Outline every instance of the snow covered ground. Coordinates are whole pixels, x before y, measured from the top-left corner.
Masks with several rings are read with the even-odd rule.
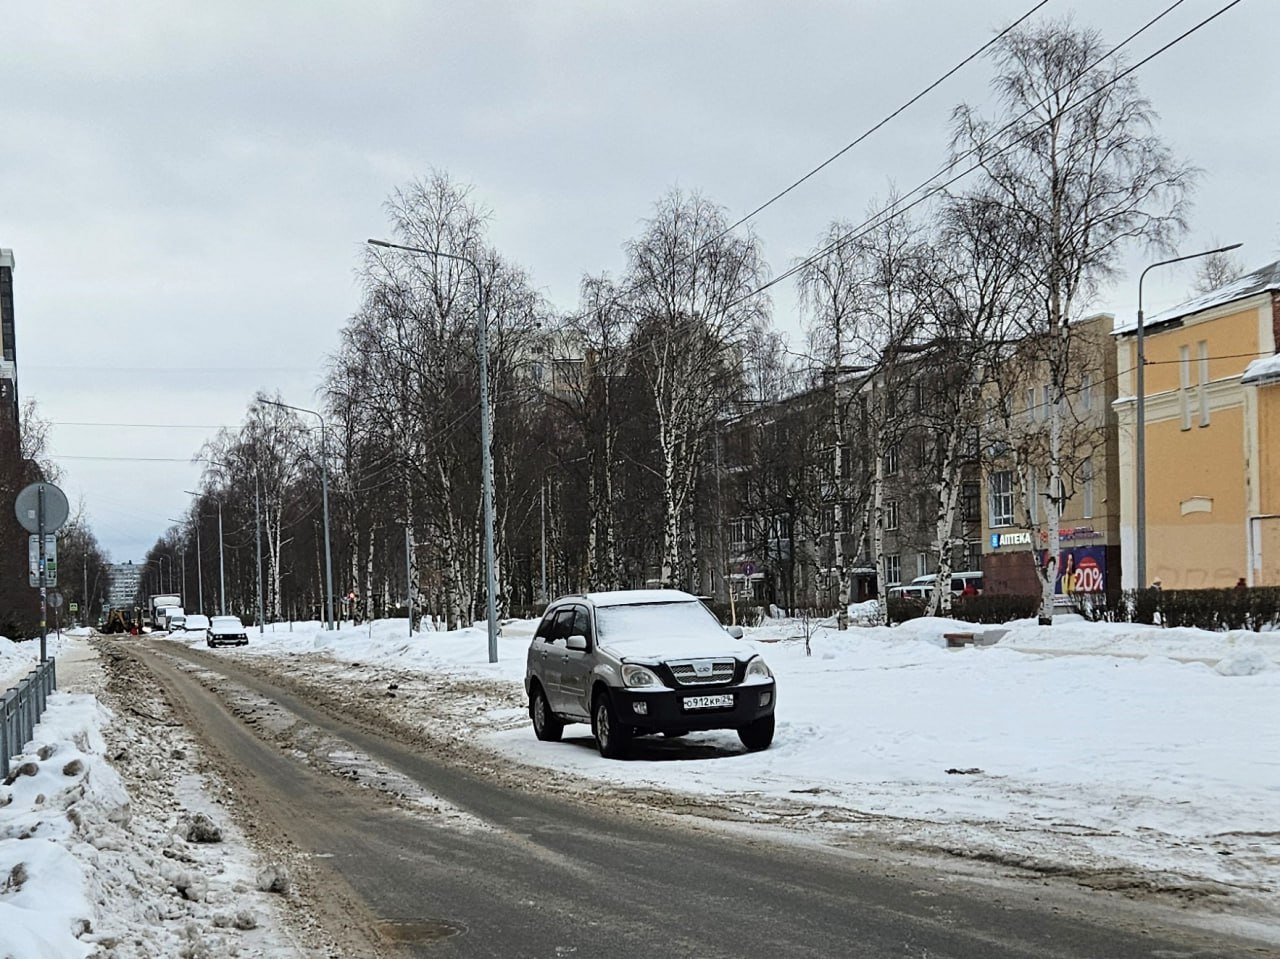
[[[263,881],[283,874],[281,863],[261,861],[236,826],[228,808],[233,799],[198,771],[198,748],[180,725],[165,718],[159,698],[141,691],[119,712],[106,707],[103,669],[84,641],[69,637],[49,647],[59,658],[59,691],[52,695],[27,750],[13,761],[10,779],[0,786],[0,955],[8,959],[69,959],[93,955],[109,959],[161,959],[236,956],[294,957],[304,955],[280,920],[280,895],[260,890]],[[8,644],[0,640],[0,678],[15,663],[21,676],[38,655],[38,643]]]
[[[1280,888],[1280,838],[1274,824],[1280,797],[1280,636],[1085,623],[1068,616],[1052,627],[1013,623],[994,646],[947,649],[943,634],[975,629],[950,620],[922,619],[894,628],[816,629],[806,656],[802,623],[774,620],[748,633],[779,679],[779,727],[772,749],[746,754],[732,732],[643,740],[638,762],[601,760],[585,726],[570,726],[562,743],[539,743],[528,726],[521,685],[532,620],[504,624],[497,663],[489,664],[484,627],[410,636],[403,619],[326,632],[316,623],[281,625],[215,655],[249,659],[366,702],[409,725],[431,723],[459,742],[473,742],[508,760],[509,771],[607,802],[612,796],[670,810],[762,826],[837,845],[868,839],[915,849],[939,849],[1072,877],[1094,887],[1163,892],[1228,908],[1234,903],[1267,903]],[[82,640],[70,637],[50,646],[60,659],[60,688],[20,763],[34,767],[0,788],[0,956],[262,956],[302,955],[280,920],[281,897],[260,891],[259,873],[276,867],[251,849],[234,824],[234,796],[204,773],[197,746],[157,700],[113,702]],[[32,667],[39,646],[0,641],[0,680],[14,681]],[[192,843],[188,830],[199,812],[222,829],[222,843]]]
[[[368,680],[367,668],[479,681],[456,706],[458,729],[515,762],[565,772],[670,806],[672,793],[731,818],[797,829],[836,842],[864,836],[1072,874],[1093,885],[1175,889],[1190,897],[1239,891],[1264,896],[1280,890],[1280,844],[1274,814],[1280,803],[1280,635],[1087,623],[1067,615],[1052,627],[1015,622],[994,646],[947,649],[943,633],[986,629],[948,620],[922,619],[894,628],[817,629],[806,657],[800,623],[774,620],[747,633],[779,678],[778,733],[771,750],[748,755],[732,732],[643,741],[641,762],[605,762],[592,750],[587,726],[569,726],[562,744],[537,743],[521,706],[525,655],[535,622],[504,624],[497,664],[488,664],[484,627],[408,637],[406,621],[383,621],[326,633],[315,623],[276,627],[231,656],[287,658],[291,672],[311,670],[331,683]],[[401,699],[386,708],[412,710],[423,704]]]

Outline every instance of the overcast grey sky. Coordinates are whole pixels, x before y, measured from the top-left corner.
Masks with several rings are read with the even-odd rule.
[[[280,389],[288,401],[309,406],[341,324],[358,304],[354,268],[363,238],[387,233],[380,204],[395,186],[436,167],[466,182],[493,212],[491,240],[509,259],[524,266],[556,307],[572,308],[582,274],[623,268],[622,245],[672,184],[698,189],[739,216],[852,139],[1030,7],[1033,0],[866,0],[558,2],[149,2],[0,0],[0,247],[14,248],[20,388],[55,422],[54,443],[69,494],[83,497],[93,525],[115,560],[137,559],[185,505],[199,469],[189,464],[71,459],[80,456],[190,457],[213,429],[102,428],[72,423],[236,424],[256,388]],[[1204,169],[1183,252],[1215,240],[1246,242],[1242,258],[1250,270],[1280,257],[1275,114],[1280,67],[1275,51],[1280,5],[1273,0],[1248,0],[1141,71],[1138,80],[1162,116],[1161,131],[1178,154]],[[810,249],[832,217],[856,217],[893,184],[908,190],[935,170],[945,155],[949,111],[959,101],[986,102],[990,67],[979,61],[755,221],[771,266],[779,270]],[[1115,42],[1167,5],[1169,0],[1050,0],[1040,16],[1071,15]],[[1209,14],[1226,0],[1189,0],[1133,47],[1135,60]],[[1150,310],[1172,305],[1185,295],[1193,272],[1173,269],[1148,278]],[[1142,253],[1133,253],[1126,277],[1094,305],[1117,314],[1133,313]],[[798,333],[791,293],[775,298],[777,326]]]

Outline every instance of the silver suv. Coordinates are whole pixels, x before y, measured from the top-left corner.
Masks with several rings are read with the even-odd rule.
[[[548,607],[529,648],[525,683],[535,735],[546,742],[559,740],[567,723],[590,722],[600,753],[607,758],[626,758],[634,735],[660,732],[675,737],[694,730],[735,729],[749,751],[766,749],[773,741],[776,694],[774,676],[761,657],[740,641],[743,632],[737,627],[723,627],[696,596],[675,590],[640,590],[594,593],[562,597]]]

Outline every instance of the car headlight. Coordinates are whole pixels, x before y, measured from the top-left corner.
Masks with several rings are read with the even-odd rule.
[[[761,657],[757,656],[748,662],[745,673],[747,679],[754,677],[769,679],[773,678],[773,674],[767,665]]]
[[[631,664],[622,666],[622,675],[625,686],[630,687],[661,686],[662,682],[652,670],[643,666]]]

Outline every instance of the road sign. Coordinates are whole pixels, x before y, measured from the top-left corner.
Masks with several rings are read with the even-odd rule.
[[[19,494],[15,502],[15,513],[20,524],[30,533],[37,533],[41,532],[40,513],[40,506],[42,499],[44,508],[43,529],[45,533],[56,532],[65,524],[69,516],[69,503],[63,491],[52,483],[33,483],[24,488]]]
[[[64,599],[62,594],[57,591],[53,591],[48,594],[48,602],[51,607],[58,610],[63,605]]]
[[[45,586],[52,586],[57,584],[57,540],[53,534],[46,534],[45,539]],[[29,584],[33,587],[41,586],[40,579],[39,536],[32,533],[29,537]]]
[[[73,613],[77,613],[79,610],[79,606],[77,602],[72,602],[68,604],[68,608],[69,612]]]

